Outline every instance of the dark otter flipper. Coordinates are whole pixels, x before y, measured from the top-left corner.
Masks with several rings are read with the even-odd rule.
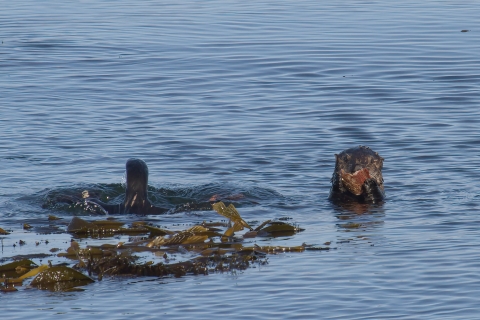
[[[143,160],[133,158],[126,161],[126,184],[125,199],[123,203],[119,204],[107,204],[97,199],[89,198],[88,200],[102,207],[107,212],[110,214],[123,214],[127,213],[144,214],[162,214],[167,212],[167,209],[158,207],[152,205],[148,198],[148,194],[147,190],[148,184],[148,168],[146,164]]]

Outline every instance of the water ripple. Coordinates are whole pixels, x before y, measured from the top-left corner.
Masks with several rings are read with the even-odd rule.
[[[238,202],[243,217],[255,221],[288,216],[307,230],[288,239],[261,239],[261,244],[333,243],[337,250],[272,256],[268,265],[233,274],[217,274],[179,279],[107,279],[77,293],[45,293],[27,289],[1,298],[6,318],[49,318],[58,313],[81,319],[87,314],[119,318],[166,316],[170,318],[229,316],[237,318],[414,319],[477,318],[479,285],[474,275],[478,273],[476,214],[480,205],[478,136],[480,79],[479,8],[471,2],[435,1],[392,2],[343,0],[329,3],[308,0],[290,1],[147,1],[83,1],[73,4],[55,0],[39,3],[26,0],[2,3],[0,58],[0,113],[1,159],[0,214],[2,226],[16,228],[26,221],[40,221],[54,209],[41,209],[45,193],[97,189],[112,187],[117,201],[121,201],[121,184],[125,162],[129,157],[141,157],[149,164],[152,199],[170,208],[188,201],[201,201],[215,193],[245,193],[250,202]],[[385,158],[386,203],[379,207],[357,208],[336,207],[327,201],[336,152],[366,143]],[[215,218],[209,211],[182,213],[149,218],[166,224],[199,222]],[[71,213],[61,208],[54,213],[69,217]],[[25,308],[14,308],[22,300]]]

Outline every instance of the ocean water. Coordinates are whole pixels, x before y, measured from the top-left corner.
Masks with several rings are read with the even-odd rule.
[[[305,243],[320,246],[330,241],[331,251],[289,252],[268,256],[268,264],[234,272],[175,278],[105,278],[78,292],[53,292],[23,288],[14,293],[0,293],[1,316],[7,319],[50,319],[58,314],[73,320],[93,316],[111,319],[152,318],[173,319],[227,317],[235,319],[479,319],[480,286],[479,227],[480,181],[480,8],[475,1],[314,1],[310,0],[210,1],[3,1],[0,29],[0,226],[12,233],[1,237],[1,260],[7,262],[17,255],[49,252],[50,247],[67,248],[71,237],[60,222],[56,234],[41,232],[52,228],[46,217],[53,213],[67,223],[75,214],[92,220],[104,217],[45,205],[48,193],[112,186],[121,191],[126,159],[133,157],[143,158],[149,166],[151,196],[167,208],[191,201],[202,201],[214,194],[244,194],[248,200],[235,203],[243,218],[252,222],[286,217],[306,230],[289,237],[247,239],[247,244],[295,246]],[[327,201],[336,153],[356,145],[367,145],[384,157],[385,204],[356,208],[339,207]],[[200,210],[157,216],[115,216],[125,222],[144,220],[168,227],[221,219],[214,211]],[[84,239],[81,243],[116,243],[126,239],[122,236],[103,239]],[[33,230],[22,230],[23,223],[32,224]],[[56,257],[32,259],[38,263]]]

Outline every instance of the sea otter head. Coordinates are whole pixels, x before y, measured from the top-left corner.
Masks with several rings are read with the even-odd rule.
[[[126,163],[126,191],[125,206],[126,212],[129,212],[131,208],[142,208],[150,204],[147,197],[148,175],[148,169],[147,165],[143,160],[139,159],[131,158]]]
[[[331,198],[338,196],[349,196],[353,199],[370,202],[375,202],[384,198],[384,189],[382,171],[384,159],[371,149],[365,146],[359,146],[348,149],[340,153],[335,155],[336,159],[335,169],[331,181],[332,181]]]

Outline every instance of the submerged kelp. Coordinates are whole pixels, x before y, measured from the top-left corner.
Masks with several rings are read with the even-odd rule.
[[[30,286],[42,289],[57,290],[67,290],[73,287],[86,285],[95,279],[102,280],[104,276],[128,275],[135,276],[172,276],[176,277],[246,269],[253,264],[263,265],[268,263],[267,254],[274,254],[282,252],[299,252],[310,249],[306,244],[294,247],[243,245],[244,239],[260,236],[292,235],[304,229],[281,221],[266,221],[254,229],[243,219],[233,205],[226,206],[223,202],[217,202],[212,207],[221,215],[228,218],[229,222],[214,222],[198,224],[183,230],[168,230],[139,221],[127,226],[122,222],[110,220],[87,221],[78,217],[73,217],[65,230],[80,240],[83,237],[99,238],[111,237],[118,234],[137,235],[126,243],[81,246],[77,241],[72,240],[67,250],[56,254],[56,257],[69,259],[74,261],[73,269],[63,265],[45,265],[37,266],[27,259],[0,266],[0,270],[17,270],[17,274],[10,274],[2,279],[2,291],[14,291],[15,286],[22,286],[25,279],[35,277]],[[152,254],[163,261],[145,261],[145,253]],[[245,228],[250,229],[242,235],[235,234]],[[49,218],[51,223],[58,220]]]

